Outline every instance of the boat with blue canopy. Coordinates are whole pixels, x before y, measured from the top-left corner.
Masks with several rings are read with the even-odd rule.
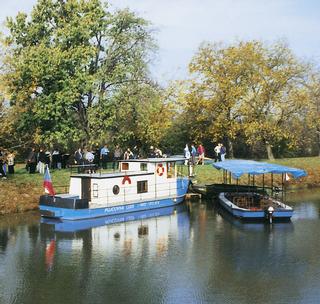
[[[221,162],[215,163],[212,166],[223,171],[223,185],[228,185],[232,184],[232,179],[236,181],[234,189],[230,191],[230,187],[226,187],[227,191],[221,191],[218,196],[220,205],[235,217],[245,219],[267,219],[271,222],[274,220],[289,220],[293,214],[293,208],[284,203],[285,198],[284,194],[286,178],[290,176],[296,179],[303,177],[307,175],[304,170],[271,163],[253,161],[251,160],[229,160]],[[253,187],[247,191],[236,191],[237,184],[239,187],[239,179],[244,175],[248,175],[248,186]],[[262,187],[259,187],[259,191],[255,191],[255,176],[262,176]],[[281,187],[273,185],[274,181],[273,174],[281,174]],[[271,186],[265,187],[265,174],[271,174]],[[280,199],[279,195],[280,191],[282,194]]]

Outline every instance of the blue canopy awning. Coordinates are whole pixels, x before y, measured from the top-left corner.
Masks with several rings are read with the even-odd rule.
[[[223,169],[230,172],[234,178],[240,178],[244,174],[259,175],[269,173],[279,174],[286,173],[291,174],[294,178],[298,178],[308,175],[304,170],[285,166],[281,165],[255,161],[249,160],[228,160],[220,162],[213,163],[213,167],[219,169]]]

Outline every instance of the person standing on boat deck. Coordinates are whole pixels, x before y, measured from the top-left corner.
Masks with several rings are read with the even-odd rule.
[[[197,165],[198,164],[204,165],[205,150],[203,146],[201,145],[203,144],[200,144],[197,149],[197,152],[199,156],[198,161]]]
[[[133,159],[133,154],[131,150],[129,149],[131,148],[127,148],[127,149],[124,154],[123,157],[124,161],[125,160]]]
[[[220,161],[221,161],[221,157],[220,150],[221,147],[219,143],[217,146],[216,145],[214,149],[215,155],[215,160],[214,160],[215,162]]]
[[[81,166],[82,166],[84,162],[83,158],[82,149],[80,148],[78,148],[78,151],[77,149],[74,155],[74,160],[75,164],[79,166],[78,169],[78,173],[82,172],[81,171]]]
[[[220,148],[221,161],[225,161],[226,149],[224,145],[222,144],[221,143]]]
[[[102,149],[101,148],[100,155],[100,159],[102,162],[102,167],[103,169],[107,169],[107,164],[108,160],[109,148],[108,150],[107,145],[106,143]]]
[[[159,148],[155,148],[154,151],[156,159],[157,158],[161,158],[163,156],[162,152]]]
[[[148,156],[148,158],[155,158],[156,157],[155,150],[153,146],[150,146]]]
[[[93,162],[94,162],[94,154],[90,151],[85,148],[84,151],[84,156],[83,154],[85,164],[88,165],[92,165],[90,166],[88,166],[87,170],[89,174],[90,173],[95,173]]]
[[[186,166],[189,162],[191,156],[188,145],[187,143],[184,149],[184,157],[186,158],[185,163]]]
[[[122,150],[119,146],[118,144],[117,144],[114,151],[113,158],[113,169],[114,171],[117,167],[118,169],[118,163],[121,159],[122,154]]]

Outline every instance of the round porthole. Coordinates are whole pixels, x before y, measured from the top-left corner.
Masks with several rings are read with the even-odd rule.
[[[116,184],[113,188],[113,194],[117,195],[118,193],[119,195],[120,189],[118,185],[117,185]]]

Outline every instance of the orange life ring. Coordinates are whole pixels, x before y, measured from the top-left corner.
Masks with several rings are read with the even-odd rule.
[[[158,164],[157,169],[158,170],[156,170],[158,175],[161,176],[164,174],[165,170],[163,166],[163,164]]]
[[[122,181],[122,185],[124,185],[127,181],[130,185],[131,184],[131,180],[129,176],[125,175]]]

